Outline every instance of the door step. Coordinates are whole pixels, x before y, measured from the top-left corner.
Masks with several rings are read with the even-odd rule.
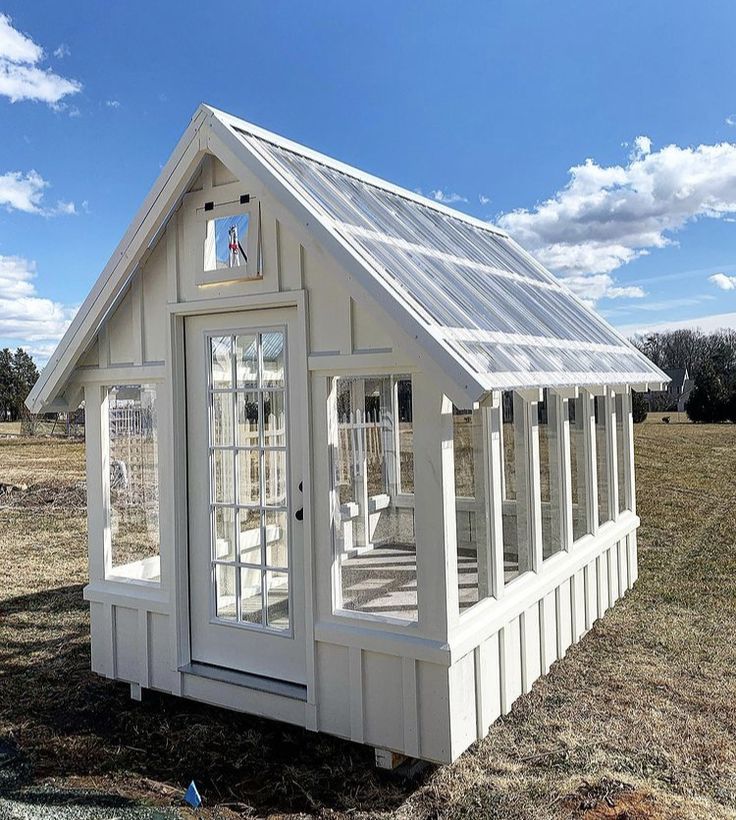
[[[197,662],[192,662],[179,668],[180,672],[267,693],[305,702],[307,701],[307,686],[290,682]]]

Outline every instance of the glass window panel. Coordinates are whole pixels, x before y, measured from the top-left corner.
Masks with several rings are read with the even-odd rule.
[[[503,455],[503,489],[502,516],[505,582],[509,582],[531,568],[530,517],[531,513],[528,489],[529,480],[526,453],[526,426],[523,400],[510,391],[502,393],[501,411],[502,415]]]
[[[268,571],[266,575],[267,583],[267,624],[274,629],[288,630],[290,625],[289,612],[289,578],[287,573],[281,572]]]
[[[263,454],[264,474],[264,487],[265,493],[264,504],[270,506],[284,506],[286,502],[286,453],[282,450],[264,450]]]
[[[417,619],[416,556],[413,504],[400,503],[399,474],[401,478],[401,491],[406,494],[407,482],[413,491],[413,448],[411,379],[405,376],[393,376],[342,377],[333,379],[330,399],[333,403],[331,415],[337,419],[336,439],[333,445],[333,479],[339,506],[335,531],[335,549],[340,570],[341,609],[412,621]],[[396,445],[402,450],[400,464]]]
[[[585,453],[585,439],[584,428],[586,423],[585,412],[585,400],[580,397],[568,400],[568,408],[570,431],[570,453],[571,491],[573,511],[573,540],[576,541],[590,532],[587,504],[587,461]]]
[[[608,459],[614,456],[608,450],[608,445],[606,409],[606,399],[602,396],[595,396],[595,422],[596,444],[597,478],[599,526],[612,519],[609,497]]]
[[[233,437],[233,407],[232,394],[228,392],[226,393],[212,393],[213,409],[213,440],[212,442],[214,446],[232,446],[234,442]]]
[[[216,560],[235,560],[235,551],[236,547],[235,538],[235,510],[231,507],[215,507],[214,514],[215,537],[214,556]]]
[[[480,600],[492,594],[488,584],[490,560],[489,545],[486,532],[486,503],[483,437],[483,416],[481,410],[469,411],[453,409],[454,465],[456,504],[456,529],[459,609],[462,614]]]
[[[240,560],[245,563],[256,564],[262,564],[261,531],[261,510],[256,508],[240,508],[238,512],[240,553]]]
[[[474,474],[475,470],[474,447],[474,415],[472,411],[465,410],[461,411],[454,409],[453,416],[454,460],[455,490],[456,496],[460,498],[475,498],[475,487]]]
[[[615,401],[616,423],[616,436],[618,479],[618,495],[619,513],[628,509],[627,502],[627,474],[629,453],[627,452],[626,439],[624,434],[625,430],[625,424],[629,423],[625,415],[628,403],[624,401],[624,396],[621,394],[616,394]]]
[[[257,338],[257,334],[246,334],[244,335],[238,335],[235,340],[235,348],[237,383],[237,388],[256,388],[258,385],[258,359]]]
[[[214,237],[214,245],[205,242],[205,270],[211,270],[245,266],[247,259],[246,253],[249,218],[249,214],[241,214],[222,217],[208,221],[207,232]]]
[[[238,446],[243,447],[258,447],[260,443],[259,430],[259,418],[260,414],[259,403],[259,394],[256,392],[236,393],[236,400],[238,423]]]
[[[561,452],[561,444],[557,427],[557,414],[562,408],[562,400],[545,390],[543,401],[538,404],[538,419],[542,529],[542,550],[544,559],[551,557],[562,549],[562,501],[559,482],[561,473],[560,460],[568,456]]]
[[[286,511],[272,510],[265,510],[266,565],[285,569],[288,565],[288,544],[287,537],[288,515]]]
[[[234,483],[233,452],[229,450],[213,450],[212,455],[214,468],[213,472],[214,488],[214,501],[218,503],[230,504],[234,503]]]
[[[157,394],[155,385],[110,386],[107,391],[108,457],[110,466],[109,487],[109,526],[111,537],[111,565],[107,570],[112,574],[137,580],[160,581],[159,497],[157,411]]]
[[[400,477],[400,492],[407,494],[414,494],[414,467],[413,444],[413,423],[411,393],[411,379],[400,379],[396,381],[397,397],[397,408],[399,428],[399,455]]]
[[[261,504],[260,485],[260,451],[256,449],[249,450],[239,450],[237,455],[238,469],[238,503],[244,505]]]
[[[286,428],[285,395],[283,391],[268,390],[263,393],[263,410],[265,446],[284,446],[286,442]]]
[[[211,353],[211,383],[213,388],[218,389],[229,389],[232,385],[232,338],[228,336],[226,337],[213,337],[210,339]]]
[[[262,570],[258,568],[241,568],[240,573],[241,622],[252,624],[262,625],[263,619],[262,588],[261,582],[262,578]]]
[[[261,333],[261,345],[263,365],[262,380],[261,387],[283,387],[285,383],[284,362],[284,333],[279,331]]]
[[[215,564],[215,613],[218,618],[235,621],[237,619],[236,606],[236,576],[234,566],[227,564]]]

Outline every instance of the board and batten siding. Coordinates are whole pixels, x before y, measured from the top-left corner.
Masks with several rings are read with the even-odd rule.
[[[99,674],[129,683],[135,697],[146,687],[274,719],[445,764],[486,733],[490,725],[630,587],[636,578],[636,515],[628,513],[545,565],[543,573],[523,579],[498,602],[485,600],[482,620],[471,610],[459,618],[447,602],[456,591],[450,562],[436,547],[418,546],[418,577],[440,584],[444,602],[439,616],[428,607],[437,589],[420,587],[420,623],[411,627],[373,623],[334,614],[332,603],[333,544],[327,496],[330,483],[327,432],[328,377],[335,373],[412,373],[420,390],[441,406],[442,396],[406,351],[413,348],[397,329],[385,330],[377,310],[351,296],[349,275],[310,238],[309,226],[300,224],[255,178],[242,174],[239,180],[215,157],[207,157],[199,174],[155,242],[76,369],[72,381],[84,390],[88,413],[87,438],[90,580],[85,592],[91,611],[92,669]],[[177,507],[174,479],[175,452],[186,450],[186,439],[176,421],[182,414],[184,392],[171,376],[181,368],[173,318],[180,307],[190,305],[205,313],[208,303],[234,312],[273,294],[297,294],[303,306],[309,376],[311,479],[311,552],[307,556],[308,598],[307,696],[305,701],[202,677],[182,670],[188,661],[188,633],[182,611],[187,593],[186,547],[181,542],[187,512]],[[105,523],[101,492],[103,430],[93,414],[105,385],[153,382],[160,385],[159,445],[162,584],[153,587],[105,579],[102,559]],[[198,286],[195,281],[203,263],[202,211],[205,201],[230,202],[249,192],[260,213],[262,279]],[[439,445],[425,457],[434,470],[446,456]],[[433,517],[431,526],[446,524]]]

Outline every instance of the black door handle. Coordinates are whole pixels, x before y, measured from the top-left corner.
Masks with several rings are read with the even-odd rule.
[[[295,516],[296,520],[301,521],[303,520],[303,508],[301,508],[296,511]]]

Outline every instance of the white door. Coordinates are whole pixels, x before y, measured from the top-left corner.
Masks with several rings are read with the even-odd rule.
[[[185,327],[187,403],[189,516],[189,577],[191,656],[193,661],[298,683],[305,683],[306,650],[305,641],[304,537],[302,518],[302,443],[306,429],[306,396],[297,395],[296,385],[304,382],[293,377],[303,353],[295,309],[264,309],[187,318]]]

